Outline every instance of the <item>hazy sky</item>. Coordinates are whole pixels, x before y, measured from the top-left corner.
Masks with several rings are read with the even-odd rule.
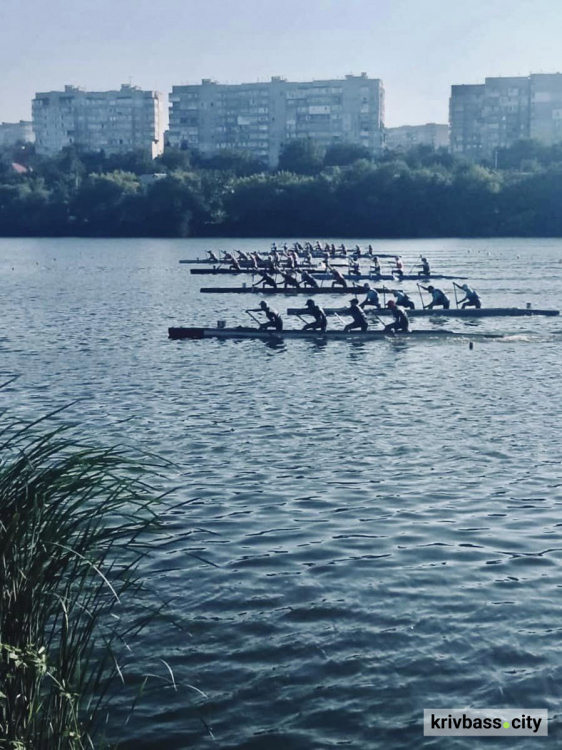
[[[0,0],[0,121],[29,120],[34,92],[61,89],[67,82],[94,90],[114,89],[127,82],[168,94],[172,84],[199,83],[202,77],[233,83],[268,80],[272,74],[292,80],[336,78],[363,72],[382,79],[386,90],[386,126],[447,121],[450,84],[482,82],[485,76],[510,75],[562,71],[562,0],[34,0]]]

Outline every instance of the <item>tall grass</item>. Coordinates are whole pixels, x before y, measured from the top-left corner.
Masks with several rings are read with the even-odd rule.
[[[65,429],[49,429],[37,423],[29,426],[11,424],[0,432],[0,747],[12,750],[66,750],[97,746],[112,680],[120,676],[119,657],[131,632],[143,624],[135,617],[121,617],[124,608],[143,595],[137,569],[157,524],[154,492],[135,475],[135,466],[117,450],[102,450],[82,445]]]

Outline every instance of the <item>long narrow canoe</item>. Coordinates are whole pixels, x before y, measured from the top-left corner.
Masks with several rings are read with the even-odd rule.
[[[198,340],[206,338],[233,339],[260,339],[269,340],[292,339],[311,339],[362,340],[380,340],[400,338],[405,340],[427,338],[442,338],[485,339],[500,339],[505,337],[501,334],[458,333],[446,330],[418,330],[394,335],[386,333],[382,330],[353,331],[347,332],[340,330],[329,330],[323,333],[316,331],[290,330],[279,331],[265,330],[240,326],[236,328],[169,327],[168,334],[170,339],[187,339]]]
[[[343,274],[344,278],[349,281],[369,280],[374,281],[392,281],[413,280],[425,283],[429,283],[433,280],[456,279],[465,279],[466,277],[451,275],[434,275],[421,277],[417,275],[407,274],[403,275],[401,279],[396,275],[388,274]],[[190,269],[190,274],[203,275],[213,275],[217,274],[228,275],[256,274],[260,272],[255,269],[244,269],[236,270],[228,268],[199,268],[197,269]],[[333,280],[333,276],[329,273],[321,272],[315,272],[315,270],[307,267],[306,270],[310,270],[314,278],[319,281],[324,280]]]
[[[179,264],[187,264],[219,267],[225,271],[230,270],[230,261],[226,260],[213,261],[208,258],[204,258],[200,259],[183,259],[179,260]],[[343,259],[334,261],[330,258],[330,265],[338,267],[348,267],[349,263]],[[251,269],[252,265],[251,261],[245,260],[238,260],[241,269]],[[258,262],[258,267],[265,268],[267,261],[264,259]],[[303,267],[317,268],[322,270],[325,268],[321,265],[317,265],[315,266],[305,266]],[[286,259],[281,259],[281,266],[285,267],[286,263]]]
[[[310,296],[317,294],[345,294],[350,295],[354,294],[358,295],[365,294],[365,289],[361,286],[350,286],[346,288],[340,287],[324,287],[314,288],[306,287],[285,289],[281,287],[276,288],[278,289],[247,286],[242,287],[212,287],[199,289],[201,293],[230,294],[247,294],[272,295],[279,294],[287,296],[297,294]],[[380,288],[376,290],[381,294],[384,290]],[[393,290],[385,289],[387,293]]]
[[[440,317],[463,318],[504,317],[552,316],[557,316],[561,313],[555,309],[511,308],[467,308],[463,309],[422,309],[406,310],[408,317]],[[372,313],[378,316],[391,315],[390,311],[387,307],[379,310],[368,306],[364,311],[367,314]],[[348,308],[323,308],[327,315],[344,315]],[[307,308],[288,308],[287,315],[307,315]]]
[[[213,268],[194,268],[190,269],[190,274],[195,275],[252,275],[259,275],[261,269],[251,268],[246,268],[242,267],[238,270],[218,266]],[[324,269],[319,266],[308,266],[304,265],[296,269],[290,269],[296,271],[305,270],[310,272],[314,277],[319,279],[322,277],[319,275],[324,273]],[[268,271],[271,275],[275,275],[276,272]],[[332,279],[332,277],[329,273],[326,278]],[[282,270],[287,270],[286,267],[282,266]]]

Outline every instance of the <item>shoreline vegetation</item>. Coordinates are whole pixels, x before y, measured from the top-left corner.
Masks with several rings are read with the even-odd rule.
[[[157,539],[161,499],[146,482],[147,472],[120,450],[96,448],[83,444],[70,427],[59,427],[54,415],[31,424],[9,419],[4,411],[0,439],[0,706],[0,747],[12,750],[75,750],[105,746],[105,732],[117,730],[109,719],[113,698],[124,693],[116,688],[120,682],[137,696],[126,700],[134,707],[139,689],[129,675],[142,665],[129,646],[159,610],[142,581],[139,566]]]
[[[441,237],[562,237],[562,144],[547,146],[525,140],[495,152],[493,161],[474,164],[453,156],[443,149],[419,146],[405,153],[386,152],[374,162],[364,148],[341,143],[321,154],[310,141],[291,141],[282,151],[278,170],[270,170],[244,152],[223,151],[208,159],[190,151],[170,150],[154,161],[137,152],[118,156],[85,153],[71,147],[52,158],[38,157],[29,143],[0,151],[0,237],[259,237],[418,238]]]

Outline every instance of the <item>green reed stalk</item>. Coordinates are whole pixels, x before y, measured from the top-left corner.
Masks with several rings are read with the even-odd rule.
[[[158,524],[153,490],[134,475],[137,468],[119,451],[85,447],[65,429],[47,431],[36,424],[24,427],[13,424],[0,431],[0,748],[12,750],[72,750],[93,747],[104,719],[110,684],[120,674],[119,659],[127,637],[143,624],[129,613],[143,599],[138,567]],[[120,618],[126,604],[128,616]]]

